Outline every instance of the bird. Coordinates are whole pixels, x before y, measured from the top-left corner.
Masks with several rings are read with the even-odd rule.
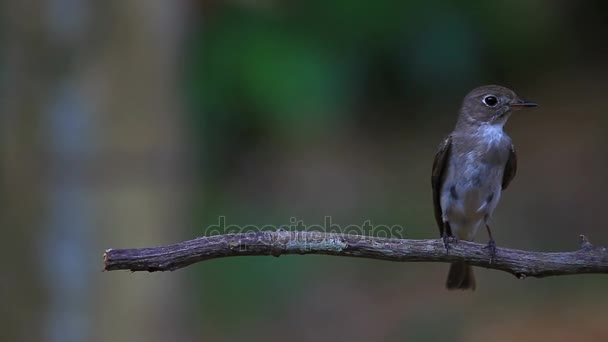
[[[464,98],[455,127],[440,145],[434,159],[431,178],[434,213],[441,237],[448,254],[451,243],[460,240],[473,241],[479,228],[485,226],[490,240],[486,246],[493,261],[496,253],[496,245],[490,229],[489,222],[504,190],[509,186],[517,171],[517,155],[511,139],[504,130],[504,126],[513,111],[525,108],[536,107],[537,103],[528,101],[518,97],[514,91],[498,85],[484,85],[469,92]],[[475,290],[476,284],[472,267],[463,261],[451,263],[445,287],[450,290]]]

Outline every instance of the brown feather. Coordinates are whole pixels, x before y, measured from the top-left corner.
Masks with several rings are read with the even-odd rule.
[[[438,152],[436,153],[433,165],[431,181],[432,185],[433,201],[435,218],[440,232],[441,237],[443,234],[443,226],[442,211],[440,201],[442,184],[444,180],[444,173],[450,154],[452,143],[452,137],[448,136],[439,147]]]
[[[456,262],[451,264],[448,275],[446,283],[446,288],[449,290],[475,290],[476,284],[474,275],[473,270],[471,266],[463,262]]]
[[[502,186],[502,190],[506,189],[515,176],[517,171],[517,156],[515,150],[514,144],[511,144],[510,152],[509,154],[509,158],[505,166],[503,177]]]

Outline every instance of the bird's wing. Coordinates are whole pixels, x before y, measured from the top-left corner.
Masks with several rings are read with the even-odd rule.
[[[507,162],[505,166],[502,183],[502,189],[505,190],[508,186],[515,176],[517,171],[517,158],[514,145],[512,143],[509,151],[509,157]]]
[[[448,161],[452,144],[452,137],[448,136],[439,147],[434,160],[431,179],[433,198],[434,212],[436,221],[440,231],[440,236],[443,236],[443,228],[442,211],[440,203],[441,189],[444,178],[444,171]]]

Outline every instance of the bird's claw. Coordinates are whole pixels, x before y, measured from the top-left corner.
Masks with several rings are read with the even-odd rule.
[[[490,259],[490,263],[492,263],[495,261],[496,253],[496,244],[494,240],[492,239],[491,239],[486,246],[483,247],[483,249],[488,249],[489,251]]]
[[[450,243],[454,243],[454,244],[458,242],[458,240],[457,238],[453,236],[449,236],[449,235],[444,233],[442,237],[443,243],[446,250],[446,253],[449,253],[450,247]]]

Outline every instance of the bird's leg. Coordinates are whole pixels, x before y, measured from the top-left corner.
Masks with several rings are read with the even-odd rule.
[[[444,228],[442,236],[443,243],[447,253],[449,253],[449,237],[445,228]]]
[[[490,258],[491,258],[490,262],[493,263],[495,259],[496,255],[496,244],[492,236],[491,230],[488,224],[486,222],[486,226],[489,237],[489,239],[488,244],[483,248],[489,250]]]
[[[442,237],[445,249],[446,249],[446,253],[449,253],[450,246],[449,245],[451,239],[456,244],[457,240],[453,235],[451,231],[451,228],[448,221],[444,221],[443,224],[443,232]]]

